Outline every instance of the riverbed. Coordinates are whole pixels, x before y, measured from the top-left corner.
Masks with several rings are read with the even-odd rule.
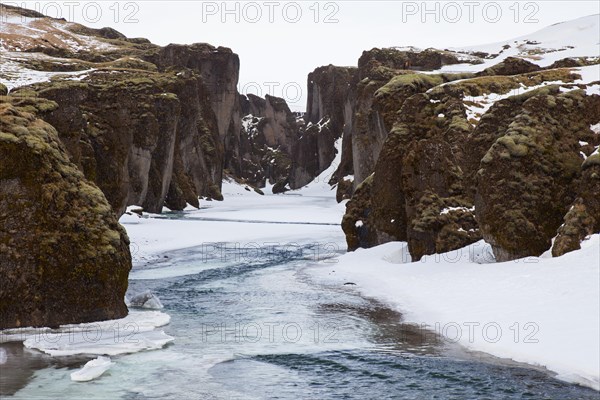
[[[8,356],[0,375],[2,396],[26,399],[62,398],[67,399],[180,399],[415,399],[428,398],[451,399],[598,399],[597,391],[556,380],[548,371],[472,352],[445,340],[427,328],[406,323],[401,312],[373,299],[363,297],[352,282],[331,285],[315,279],[309,270],[317,265],[334,271],[339,257],[345,250],[343,234],[338,224],[344,205],[336,205],[330,196],[275,196],[246,198],[241,191],[237,202],[204,205],[205,209],[127,220],[126,226],[133,242],[134,268],[130,275],[129,295],[149,291],[159,297],[171,321],[163,330],[175,339],[162,349],[115,356],[110,370],[94,381],[83,383],[72,382],[68,376],[93,356],[51,357],[13,342],[0,345]]]

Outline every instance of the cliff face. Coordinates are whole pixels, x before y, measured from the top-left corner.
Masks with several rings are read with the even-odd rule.
[[[237,88],[240,63],[238,55],[234,53],[230,49],[223,47],[216,48],[208,44],[199,43],[191,45],[169,45],[143,57],[157,66],[160,71],[165,71],[171,68],[187,68],[193,71],[202,78],[203,90],[201,100],[208,101],[216,119],[219,138],[224,146],[224,164],[226,168],[233,168],[234,172],[239,170],[239,145],[241,122],[239,95]]]
[[[497,260],[504,261],[531,255],[539,255],[550,248],[552,239],[563,222],[563,218],[576,199],[578,182],[582,177],[582,164],[579,141],[594,139],[589,127],[600,120],[600,96],[587,96],[582,89],[561,94],[558,88],[532,93],[522,104],[505,132],[490,148],[482,160],[477,176],[476,212],[483,236],[493,247]],[[581,205],[586,203],[593,209],[593,204],[582,200]],[[509,177],[510,181],[503,184],[497,184]],[[590,185],[594,185],[595,179],[588,179]],[[568,231],[571,220],[563,231]]]
[[[577,247],[586,235],[597,231],[596,183],[594,150],[600,140],[590,129],[598,123],[600,96],[586,94],[586,85],[573,85],[580,76],[567,69],[540,70],[525,63],[509,61],[476,77],[465,75],[433,75],[407,74],[402,70],[374,93],[370,114],[377,113],[391,129],[384,140],[372,174],[350,201],[342,225],[346,235],[349,249],[371,246],[392,240],[407,241],[414,261],[428,254],[441,253],[460,248],[482,238],[492,245],[497,261],[504,261],[531,255],[539,255],[550,248],[551,240],[558,234],[553,252],[557,255]],[[507,64],[530,71],[518,75],[488,77],[492,71],[507,72]],[[538,89],[544,82],[563,82],[563,88],[548,86]],[[517,88],[527,93],[510,96]],[[369,135],[380,131],[368,127]],[[582,154],[589,159],[582,166]]]
[[[240,96],[241,109],[244,116],[242,120],[242,129],[240,141],[240,157],[241,167],[237,176],[256,187],[264,187],[267,182],[283,188],[287,185],[292,161],[292,150],[298,138],[300,125],[283,99],[267,95],[264,99],[254,95],[250,94],[246,96]]]
[[[12,90],[10,94],[51,99],[59,105],[57,109],[39,116],[56,127],[72,158],[90,180],[94,181],[102,189],[116,213],[121,214],[128,205],[139,205],[149,212],[160,212],[165,204],[172,209],[182,209],[188,204],[199,206],[199,197],[222,199],[220,190],[224,167],[237,175],[241,174],[242,159],[239,154],[241,122],[239,98],[236,87],[239,74],[239,57],[229,49],[213,47],[207,44],[156,46],[143,39],[130,39],[111,29],[94,30],[78,25],[35,15],[35,19],[2,29],[8,32],[4,46],[18,48],[19,52],[6,54],[8,62],[14,64],[20,74],[47,76],[38,83]],[[9,8],[9,12],[20,14],[28,11]],[[33,55],[23,57],[25,51]]]
[[[101,191],[92,183],[85,179],[78,167],[72,163],[54,128],[36,117],[35,112],[56,109],[56,103],[28,98],[0,100],[0,249],[0,329],[31,326],[57,326],[61,324],[85,322],[124,317],[127,313],[124,299],[131,262],[127,235],[120,225]]]
[[[306,114],[304,119],[307,125],[306,129],[294,149],[294,166],[292,170],[290,179],[292,189],[304,186],[330,166],[335,157],[334,146],[336,141],[341,138],[343,148],[342,152],[343,156],[332,179],[332,185],[353,174],[352,159],[352,122],[355,102],[354,93],[357,82],[357,68],[351,67],[338,67],[330,65],[316,69],[308,75],[307,84],[308,97]],[[338,186],[338,195],[345,196],[341,191]]]

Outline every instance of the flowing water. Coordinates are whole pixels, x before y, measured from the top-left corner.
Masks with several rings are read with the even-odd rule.
[[[10,357],[2,367],[2,395],[31,399],[266,399],[599,399],[595,391],[555,380],[547,372],[499,362],[490,357],[473,355],[445,342],[431,332],[403,323],[400,314],[372,300],[360,297],[351,283],[338,287],[325,287],[313,282],[304,269],[317,258],[335,268],[335,247],[315,243],[315,237],[296,237],[293,245],[273,245],[260,251],[230,243],[215,247],[198,247],[166,253],[161,259],[136,265],[131,275],[130,294],[150,290],[160,298],[172,321],[164,330],[176,339],[163,349],[113,357],[115,365],[101,378],[89,383],[72,383],[67,375],[91,358],[87,357],[52,358],[22,347],[19,342],[0,345]],[[326,243],[325,236],[321,236],[319,242]]]

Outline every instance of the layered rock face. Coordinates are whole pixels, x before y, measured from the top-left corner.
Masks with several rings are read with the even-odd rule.
[[[240,166],[239,151],[238,153],[241,122],[239,95],[237,89],[240,63],[238,55],[232,52],[230,48],[220,47],[216,48],[203,42],[190,45],[176,45],[172,44],[157,50],[152,54],[144,53],[143,58],[158,66],[160,71],[165,71],[172,67],[187,68],[193,71],[202,77],[203,89],[201,95],[202,100],[208,100],[216,119],[219,137],[224,146],[224,164],[226,168],[232,168],[237,172]]]
[[[299,137],[299,130],[301,126],[283,99],[268,95],[264,99],[254,95],[250,94],[246,96],[240,96],[241,109],[244,116],[242,120],[242,131],[240,139],[240,153],[241,167],[238,176],[248,183],[258,187],[264,187],[267,182],[282,188],[288,184],[290,171],[292,163],[292,150]]]
[[[55,126],[72,159],[89,179],[97,183],[119,216],[128,205],[140,205],[148,212],[160,212],[164,204],[177,211],[189,204],[199,207],[199,197],[221,199],[220,187],[225,166],[235,174],[241,174],[241,160],[239,154],[241,121],[237,88],[240,58],[229,49],[211,46],[207,44],[156,46],[143,39],[130,39],[111,29],[96,30],[36,15],[36,19],[14,27],[21,35],[30,35],[25,39],[15,34],[20,51],[39,52],[52,56],[37,55],[15,59],[21,68],[42,71],[55,76],[49,81],[12,90],[11,95],[48,98],[56,102],[59,108],[50,112],[40,113],[40,117]],[[37,31],[45,31],[44,40],[36,39]],[[75,75],[76,79],[59,73],[65,71]],[[26,13],[26,10],[10,9],[16,13]],[[55,58],[56,53],[66,58]],[[71,49],[70,43],[79,44]]]
[[[353,174],[352,161],[352,123],[354,108],[354,93],[357,82],[357,68],[351,67],[338,67],[331,65],[316,69],[308,75],[307,83],[308,97],[305,117],[306,127],[294,149],[294,166],[291,172],[290,183],[292,188],[298,188],[304,186],[330,166],[335,158],[335,144],[337,140],[342,139],[342,159],[330,181],[334,184]],[[338,197],[346,197],[350,194],[341,190],[343,184],[338,187]]]
[[[56,109],[56,103],[27,98],[0,101],[0,250],[0,329],[29,326],[55,326],[62,324],[94,321],[124,317],[127,313],[124,299],[131,262],[128,238],[100,189],[86,179],[77,166],[72,163],[54,128],[35,116],[36,112]]]

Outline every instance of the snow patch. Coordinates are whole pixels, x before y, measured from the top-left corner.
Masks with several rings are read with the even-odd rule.
[[[451,212],[456,211],[469,212],[473,212],[475,211],[475,207],[474,206],[470,208],[464,207],[448,207],[443,209],[440,213],[440,215],[445,215]]]

